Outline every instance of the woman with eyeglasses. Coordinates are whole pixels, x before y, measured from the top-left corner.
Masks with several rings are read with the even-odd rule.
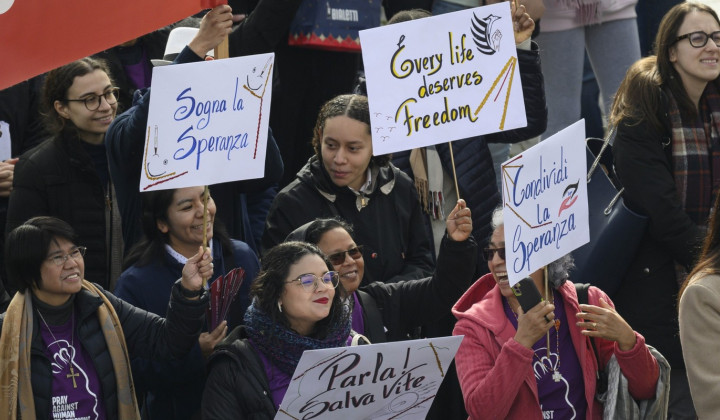
[[[184,359],[176,362],[152,362],[144,358],[132,359],[133,376],[139,392],[146,393],[143,410],[150,419],[160,418],[189,419],[199,415],[202,391],[205,379],[205,357],[209,356],[216,344],[225,337],[227,331],[241,324],[246,310],[250,303],[250,285],[260,268],[257,256],[246,243],[230,239],[216,216],[216,203],[210,196],[207,205],[207,238],[212,255],[213,276],[209,278],[210,285],[218,277],[236,268],[244,269],[244,280],[230,306],[226,320],[211,331],[201,333],[198,343]],[[204,208],[203,201],[204,188],[200,186],[154,191],[142,193],[143,207],[142,223],[144,235],[141,241],[132,248],[125,261],[125,270],[118,279],[114,292],[116,296],[141,309],[163,316],[169,303],[172,285],[180,276],[186,260],[192,256],[203,243]]]
[[[104,140],[105,133],[116,114],[118,89],[114,86],[105,64],[93,58],[83,58],[51,71],[46,75],[41,101],[45,119],[45,128],[50,138],[21,156],[15,167],[13,186],[8,205],[6,234],[32,217],[41,215],[54,216],[67,222],[76,230],[80,242],[87,246],[86,260],[88,277],[109,290],[119,274],[122,257],[122,241],[120,231],[120,216],[115,202],[112,184],[109,176]]]
[[[351,330],[349,311],[341,297],[344,293],[338,274],[322,252],[313,244],[290,241],[271,248],[262,258],[262,270],[251,286],[252,303],[245,314],[244,325],[233,330],[224,341],[217,346],[208,363],[208,375],[202,401],[203,419],[258,418],[274,418],[299,359],[305,350],[321,349],[346,346]]]
[[[549,291],[545,293],[545,271],[541,269],[529,275],[544,300],[525,313],[509,284],[506,258],[503,215],[501,207],[493,213],[492,223],[493,232],[484,254],[490,272],[479,279],[458,301],[452,310],[458,320],[452,334],[465,336],[454,359],[469,419],[603,419],[603,404],[596,399],[598,359],[604,371],[613,355],[625,377],[630,395],[637,401],[655,397],[659,374],[659,364],[647,347],[642,336],[634,331],[614,309],[611,299],[599,289],[591,286],[587,291],[587,304],[579,304],[576,288],[567,278],[573,263],[569,254],[548,265],[547,272]],[[648,418],[664,418],[662,413],[648,410]],[[658,403],[659,409],[666,407]],[[609,416],[604,418],[624,418]]]
[[[9,279],[18,290],[5,313],[0,316],[0,411],[2,419],[48,419],[52,418],[99,419],[140,419],[129,361],[133,356],[156,360],[181,359],[198,340],[209,298],[202,286],[202,278],[212,274],[210,253],[199,248],[183,267],[181,274],[171,287],[171,298],[164,318],[135,307],[116,297],[99,286],[84,279],[84,247],[77,245],[75,233],[66,222],[53,217],[41,216],[29,220],[8,234],[6,246],[6,267]]]
[[[673,7],[662,19],[655,41],[655,55],[640,60],[631,67],[617,94],[609,123],[618,130],[613,149],[619,181],[624,188],[623,198],[628,208],[649,217],[648,228],[619,289],[613,296],[618,312],[666,357],[673,367],[671,394],[670,417],[694,418],[693,405],[690,396],[678,332],[677,299],[679,288],[697,259],[714,198],[720,185],[720,114],[720,19],[713,8],[698,2],[683,2]]]
[[[377,281],[390,282],[423,278],[432,274],[433,264],[429,234],[425,225],[417,192],[410,178],[391,163],[389,155],[373,156],[369,106],[367,96],[348,94],[338,96],[327,101],[319,111],[312,141],[315,153],[297,174],[296,179],[277,194],[268,213],[262,243],[265,250],[284,241],[293,230],[319,217],[340,217],[354,225],[358,241],[364,245],[363,251],[366,264],[363,285]]]
[[[361,286],[365,262],[361,251],[363,246],[354,243],[352,226],[340,219],[317,219],[297,229],[289,236],[288,240],[300,240],[317,245],[327,256],[339,276],[351,306],[353,330],[365,336],[373,343],[407,340],[409,331],[450,314],[450,308],[472,283],[477,259],[477,246],[471,235],[472,229],[471,210],[467,208],[464,200],[458,200],[457,204],[448,216],[446,222],[446,233],[441,244],[436,268],[432,277],[390,283],[376,282]]]

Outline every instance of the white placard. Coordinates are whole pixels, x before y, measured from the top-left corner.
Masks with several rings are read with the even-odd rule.
[[[373,154],[380,155],[520,127],[527,126],[509,2],[502,2],[492,5],[360,31],[360,35],[371,117]]]
[[[275,419],[343,419],[412,419],[425,418],[444,376],[462,341],[463,336],[455,336],[309,351],[304,352],[296,369]]]
[[[581,120],[502,164],[502,183],[506,267],[511,286],[538,269],[571,252],[589,241],[588,209],[586,176],[587,170],[585,147],[585,121]]]
[[[140,191],[177,188],[263,177],[272,89],[274,54],[266,54],[159,67],[153,68],[152,91],[140,184]]]

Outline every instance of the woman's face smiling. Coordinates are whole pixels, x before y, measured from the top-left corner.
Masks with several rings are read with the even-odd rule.
[[[364,260],[362,256],[357,260],[352,258],[349,253],[345,253],[343,264],[333,265],[335,271],[339,273],[341,281],[345,290],[350,294],[357,290],[362,280],[364,272]],[[339,227],[330,230],[324,233],[317,245],[326,256],[356,248],[357,246],[350,235],[345,229]]]
[[[321,137],[321,155],[324,166],[334,184],[340,187],[348,186],[356,191],[360,189],[367,179],[367,171],[372,155],[372,143],[369,125],[346,116],[338,116],[327,119]]]
[[[697,48],[692,46],[687,38],[680,40],[671,46],[669,52],[669,58],[679,75],[686,90],[692,98],[701,94],[708,82],[714,80],[720,76],[720,49],[710,38],[704,47]],[[708,13],[697,11],[692,11],[686,15],[678,31],[677,36],[681,36],[690,33],[700,31],[710,34],[720,30],[720,24]]]
[[[492,257],[488,262],[488,267],[499,287],[502,295],[507,298],[515,298],[509,283],[505,259],[500,256],[500,252],[494,252]],[[504,225],[499,225],[494,231],[491,237],[488,246],[489,249],[505,249],[504,230]]]
[[[280,299],[282,310],[290,323],[290,327],[302,335],[308,335],[313,332],[315,324],[329,315],[335,292],[334,288],[326,286],[321,282],[317,282],[317,287],[313,292],[306,291],[300,282],[296,280],[301,275],[310,273],[320,278],[328,271],[327,265],[320,256],[313,254],[304,256],[290,267]]]
[[[167,221],[156,220],[157,228],[168,235],[168,241],[170,246],[185,257],[190,258],[198,252],[198,248],[203,242],[203,197],[204,187],[189,187],[175,190],[172,201],[167,211]],[[216,208],[214,201],[209,197],[207,207],[207,237],[209,241],[213,236],[213,225]]]
[[[94,111],[89,111],[82,101],[54,101],[55,109],[61,117],[68,119],[76,126],[80,139],[92,144],[101,144],[108,128],[115,117],[117,109],[117,102],[111,105],[104,98],[100,98],[100,106]],[[67,91],[65,99],[84,99],[88,97],[101,96],[112,88],[111,82],[108,76],[104,71],[97,69],[90,73],[75,77],[73,83]]]
[[[67,301],[71,295],[80,291],[82,286],[82,280],[84,276],[84,261],[82,255],[78,260],[68,256],[72,251],[78,249],[76,245],[68,240],[63,238],[53,238],[49,247],[47,257],[41,264],[40,272],[41,278],[39,287],[34,287],[33,292],[38,299],[45,303],[55,306],[61,305]],[[52,258],[56,256],[66,256],[68,257],[62,265],[56,265]]]

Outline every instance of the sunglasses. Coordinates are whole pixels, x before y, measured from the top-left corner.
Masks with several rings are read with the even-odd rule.
[[[333,265],[340,265],[344,263],[346,259],[346,254],[355,260],[362,258],[362,252],[363,246],[359,245],[346,251],[339,252],[328,255],[327,257]]]
[[[502,260],[505,260],[505,248],[503,247],[501,248],[487,248],[483,249],[483,256],[486,262],[487,261],[491,261],[494,257],[495,253],[497,253]]]

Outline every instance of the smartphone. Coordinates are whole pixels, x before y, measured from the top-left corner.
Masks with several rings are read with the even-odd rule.
[[[539,291],[530,277],[526,277],[511,287],[514,294],[518,300],[522,308],[525,313],[541,302],[542,298]]]

